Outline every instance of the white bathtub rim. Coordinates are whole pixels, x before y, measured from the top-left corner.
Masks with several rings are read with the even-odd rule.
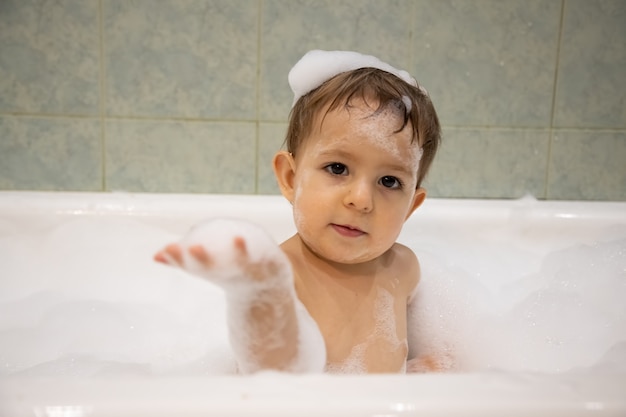
[[[91,415],[117,416],[131,414],[135,416],[178,415],[272,415],[277,416],[308,415],[343,416],[421,415],[462,416],[498,416],[505,412],[510,416],[536,415],[540,416],[619,415],[626,413],[626,400],[623,395],[623,388],[626,384],[626,375],[603,375],[583,374],[561,375],[480,373],[472,374],[387,375],[373,376],[287,375],[267,373],[252,376],[200,377],[61,379],[8,377],[0,380],[0,413],[15,416],[32,415],[33,410],[45,411],[46,407],[80,407]]]
[[[33,214],[38,213],[75,214],[124,214],[128,215],[173,214],[184,214],[210,209],[215,209],[215,205],[222,207],[233,204],[238,205],[256,203],[268,204],[272,207],[290,211],[290,204],[281,195],[207,194],[173,194],[110,192],[57,192],[35,191],[0,191],[0,215],[10,213],[19,208],[22,213]],[[532,197],[525,197],[518,199],[476,199],[428,198],[412,218],[436,212],[440,215],[452,213],[456,216],[482,216],[490,218],[501,216],[509,217],[512,210],[517,212],[525,210],[539,213],[543,216],[562,218],[582,218],[609,217],[622,222],[626,222],[626,202],[614,201],[537,200]],[[254,210],[258,208],[258,204],[247,208]]]

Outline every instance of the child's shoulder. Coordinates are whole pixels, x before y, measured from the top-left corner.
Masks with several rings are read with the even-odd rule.
[[[418,259],[415,253],[407,246],[396,242],[391,248],[392,254],[393,252],[394,261],[406,264],[404,265],[412,264],[419,265]]]
[[[402,277],[402,281],[407,284],[410,292],[414,290],[420,279],[420,265],[417,257],[413,250],[403,244],[395,243],[390,250],[391,252],[391,256],[392,268],[397,271],[397,275]]]

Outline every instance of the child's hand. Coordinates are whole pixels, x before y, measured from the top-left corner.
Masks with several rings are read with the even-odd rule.
[[[290,265],[286,257],[270,236],[257,226],[247,222],[236,220],[218,219],[197,225],[179,242],[168,245],[154,256],[155,261],[178,267],[200,277],[207,279],[216,284],[227,287],[237,283],[262,283],[290,275]]]
[[[406,372],[410,373],[444,372],[453,370],[455,366],[455,360],[449,352],[444,353],[436,354],[427,354],[421,355],[408,361],[407,362],[407,367]]]
[[[177,267],[210,281],[225,289],[228,307],[227,318],[231,345],[241,372],[248,373],[264,370],[273,370],[299,372],[322,371],[325,361],[324,341],[316,324],[297,300],[289,260],[272,238],[257,226],[243,221],[218,219],[195,226],[180,242],[168,245],[153,257],[156,261]]]

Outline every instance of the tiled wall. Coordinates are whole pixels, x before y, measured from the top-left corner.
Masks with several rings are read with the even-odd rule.
[[[426,184],[431,196],[456,197],[514,198],[529,193],[547,199],[626,200],[626,0],[135,0],[0,0],[0,189],[236,193],[277,193],[270,167],[271,156],[281,145],[292,98],[286,79],[290,67],[309,49],[350,49],[372,54],[410,72],[429,90],[444,126],[444,144]]]

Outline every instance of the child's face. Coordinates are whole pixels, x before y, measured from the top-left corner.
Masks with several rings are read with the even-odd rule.
[[[300,236],[308,247],[319,256],[335,262],[350,264],[366,262],[380,256],[394,244],[406,219],[423,200],[425,193],[421,188],[416,190],[417,174],[421,152],[417,141],[411,143],[412,130],[409,123],[401,132],[394,132],[401,126],[403,114],[391,105],[377,113],[361,99],[353,99],[349,110],[342,107],[326,114],[325,118],[320,117],[310,136],[302,144],[295,159],[295,171],[293,193],[294,218]]]

